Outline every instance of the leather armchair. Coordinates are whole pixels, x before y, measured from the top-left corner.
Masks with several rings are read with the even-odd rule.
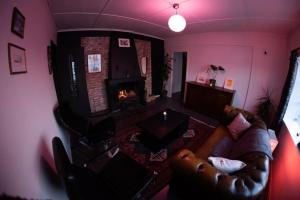
[[[195,153],[187,149],[184,149],[178,152],[171,160],[171,166],[173,170],[173,175],[170,186],[174,191],[188,199],[202,199],[198,195],[209,197],[208,199],[228,199],[232,200],[237,199],[241,200],[250,199],[256,199],[261,195],[267,184],[269,173],[269,166],[270,162],[267,154],[260,152],[251,152],[244,154],[237,158],[247,164],[247,166],[240,170],[230,174],[220,171],[209,163],[207,159],[210,155],[216,145],[229,134],[228,130],[225,125],[231,120],[228,117],[232,119],[237,113],[241,112],[253,125],[248,129],[266,129],[265,123],[257,117],[248,112],[243,111],[232,107],[226,107],[223,125],[219,125],[203,145],[199,147]]]

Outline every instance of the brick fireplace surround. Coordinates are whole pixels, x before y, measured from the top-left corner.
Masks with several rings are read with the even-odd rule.
[[[87,87],[89,100],[91,111],[93,113],[104,110],[108,109],[109,106],[108,101],[108,97],[107,97],[105,80],[108,79],[109,63],[109,57],[110,37],[81,37],[81,45],[84,49],[85,66]],[[146,75],[144,76],[145,80],[145,84],[146,98],[153,92],[151,87],[152,83],[151,70],[151,42],[143,40],[135,39],[134,40],[136,46],[137,56],[139,65],[140,65],[142,57],[147,57],[147,62]],[[101,72],[95,73],[88,73],[87,58],[88,54],[97,54],[95,53],[101,54],[101,60],[102,66]]]

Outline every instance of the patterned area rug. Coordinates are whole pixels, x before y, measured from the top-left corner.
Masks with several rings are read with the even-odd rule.
[[[147,168],[158,173],[156,177],[145,190],[143,196],[147,199],[151,198],[155,194],[159,191],[165,186],[169,183],[171,176],[171,170],[169,164],[170,157],[175,154],[179,150],[186,148],[195,151],[207,138],[212,132],[214,128],[191,118],[190,117],[188,129],[187,133],[180,137],[175,140],[160,151],[155,153],[151,151],[141,143],[139,141],[135,136],[142,132],[138,127],[130,127],[122,130],[117,133],[116,137],[116,141],[119,145],[120,149],[126,154]]]

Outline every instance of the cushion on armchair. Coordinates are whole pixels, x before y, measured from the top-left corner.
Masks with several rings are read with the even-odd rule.
[[[224,109],[224,112],[222,117],[221,122],[223,125],[227,125],[231,123],[234,118],[240,113],[244,116],[247,121],[254,127],[258,128],[267,129],[266,125],[259,116],[252,114],[252,113],[242,109],[231,106],[226,105]]]
[[[244,117],[240,112],[234,119],[227,127],[232,137],[236,140],[237,140],[242,133],[244,131],[250,127],[251,125]]]
[[[226,158],[220,157],[216,157],[210,156],[209,158],[208,156],[208,161],[210,161],[211,162],[213,166],[222,171],[226,173],[231,173],[239,170],[246,166],[247,165],[243,162],[238,160],[233,160]]]

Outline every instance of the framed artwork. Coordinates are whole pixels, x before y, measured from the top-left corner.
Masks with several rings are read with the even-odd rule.
[[[233,86],[234,82],[232,79],[226,79],[224,83],[224,87],[225,89],[229,89],[233,90]]]
[[[196,82],[204,84],[207,82],[207,73],[205,72],[200,72],[202,73],[198,73],[196,78]]]
[[[88,57],[88,72],[90,73],[101,72],[101,54],[89,54]]]
[[[11,43],[8,43],[8,49],[9,61],[10,73],[13,74],[25,73],[27,72],[26,65],[26,60],[25,49]]]
[[[14,7],[13,11],[11,27],[11,31],[17,35],[22,38],[24,37],[24,30],[25,22],[25,18],[19,10],[15,7]]]
[[[130,39],[120,38],[118,40],[119,47],[130,47]]]
[[[48,64],[49,74],[52,74],[53,70],[56,60],[55,61],[56,50],[56,46],[52,40],[51,39],[50,45],[47,46],[47,52]]]

